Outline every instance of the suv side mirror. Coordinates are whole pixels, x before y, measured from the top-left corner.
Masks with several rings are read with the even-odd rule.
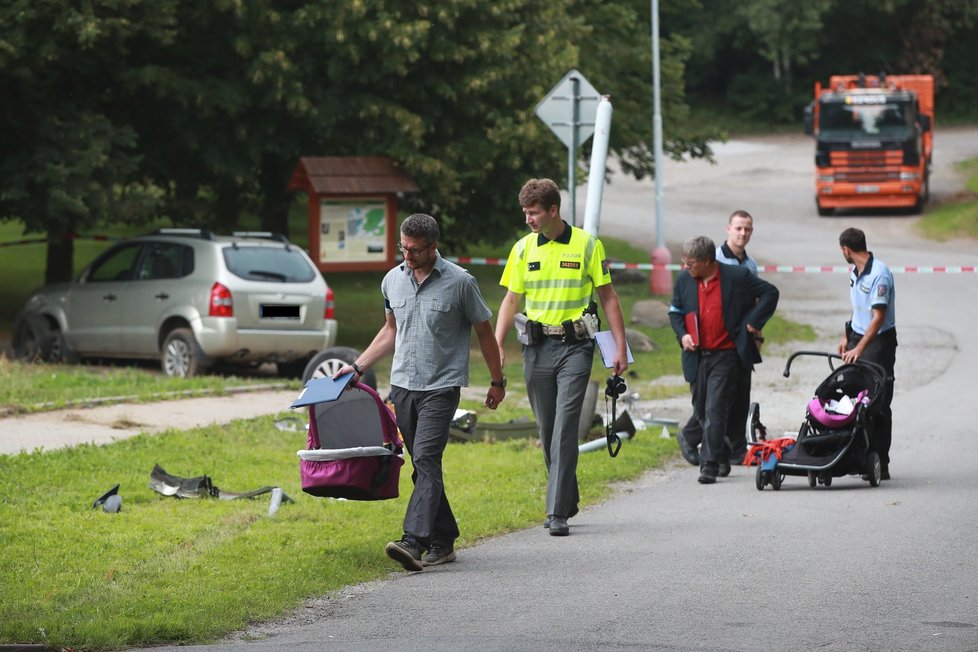
[[[922,131],[926,132],[930,131],[932,127],[931,118],[929,115],[919,115],[918,120]]]
[[[803,120],[804,124],[804,131],[806,135],[814,135],[814,103],[810,102],[804,109],[804,116]]]

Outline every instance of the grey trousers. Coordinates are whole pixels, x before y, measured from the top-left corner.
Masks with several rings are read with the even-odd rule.
[[[523,347],[524,373],[528,396],[538,427],[548,479],[546,504],[547,514],[566,518],[578,511],[579,494],[576,472],[578,458],[578,433],[580,417],[592,367],[594,344],[590,339],[565,344],[559,338],[546,338],[539,345]]]
[[[438,541],[450,546],[459,536],[458,526],[445,492],[442,468],[442,457],[448,442],[450,425],[459,403],[460,388],[456,387],[427,391],[414,391],[392,386],[390,396],[395,408],[397,422],[413,465],[412,479],[414,487],[406,512],[403,525],[404,535],[413,540],[423,550],[428,548],[432,542]]]

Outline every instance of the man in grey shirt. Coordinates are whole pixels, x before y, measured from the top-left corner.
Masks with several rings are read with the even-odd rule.
[[[385,302],[385,322],[371,344],[360,354],[355,362],[340,369],[337,376],[354,371],[357,381],[374,362],[393,352],[390,396],[396,411],[397,422],[413,464],[414,488],[405,514],[402,539],[387,544],[385,554],[411,572],[455,560],[454,543],[460,532],[445,492],[442,471],[442,457],[448,441],[450,424],[460,401],[460,387],[468,385],[470,335],[473,327],[492,380],[484,405],[495,410],[506,394],[500,354],[490,320],[492,314],[481,294],[476,280],[464,269],[443,259],[437,251],[439,228],[433,217],[414,213],[401,224],[399,249],[405,261],[387,273],[381,287]]]

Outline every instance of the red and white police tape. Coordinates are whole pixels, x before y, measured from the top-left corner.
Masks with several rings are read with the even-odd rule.
[[[978,266],[974,265],[957,266],[949,265],[932,266],[910,265],[898,266],[890,265],[891,273],[911,273],[930,274],[937,273],[962,274],[978,272]],[[765,265],[757,267],[759,272],[785,273],[829,273],[850,274],[850,266],[795,266]],[[621,269],[645,271],[659,270],[680,271],[684,266],[677,264],[628,263],[613,262],[608,264],[610,269]],[[462,265],[506,266],[506,259],[500,258],[471,257],[446,257],[446,260]],[[103,235],[92,235],[70,234],[65,239],[105,241],[120,241],[126,238]],[[48,238],[41,237],[0,243],[0,248],[21,245],[46,243]]]
[[[792,266],[767,265],[758,267],[758,272],[792,273],[832,273],[849,274],[851,268],[847,266]],[[978,273],[978,266],[973,265],[961,266],[920,266],[916,265],[896,266],[891,265],[890,270],[894,273],[920,273],[924,274],[937,273]],[[611,262],[609,268],[647,271],[654,270],[662,270],[677,271],[683,269],[683,265],[675,264],[630,263]],[[504,266],[507,260],[498,258],[460,257],[445,257],[450,261],[462,265],[470,264],[475,265]]]

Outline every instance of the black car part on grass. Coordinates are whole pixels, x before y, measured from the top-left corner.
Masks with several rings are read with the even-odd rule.
[[[243,498],[251,498],[272,492],[278,487],[266,486],[249,492],[230,492],[222,490],[213,483],[210,477],[205,475],[190,478],[186,478],[169,474],[157,463],[151,473],[150,488],[164,496],[175,496],[179,498],[218,498],[222,500],[231,500]],[[295,503],[292,498],[283,493],[280,502],[289,503]]]

